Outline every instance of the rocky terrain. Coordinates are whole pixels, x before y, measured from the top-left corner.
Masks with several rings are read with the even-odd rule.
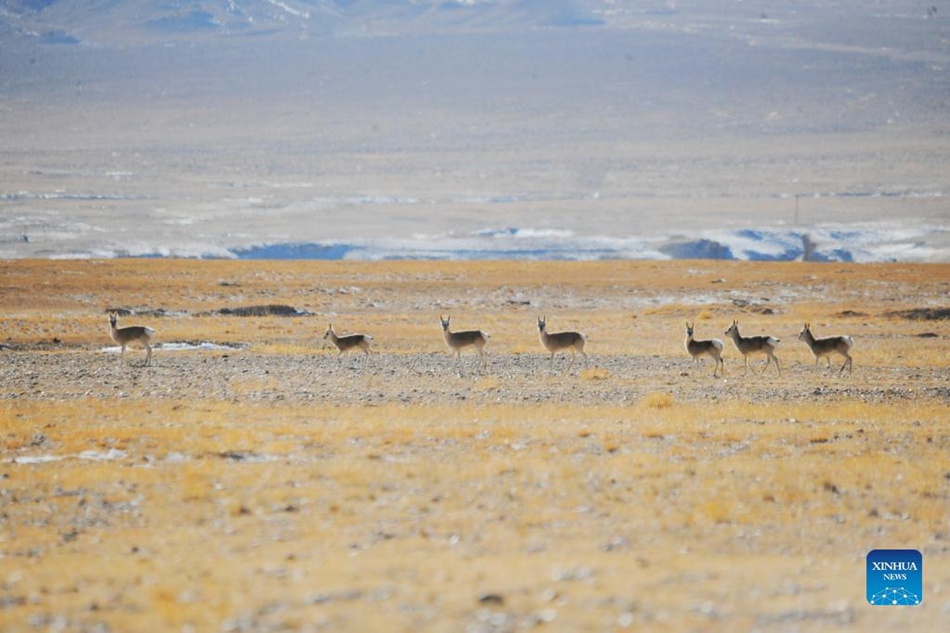
[[[151,366],[143,366],[144,353],[126,352],[126,360],[102,351],[43,353],[6,350],[0,372],[3,384],[2,398],[16,399],[211,398],[234,402],[278,402],[350,406],[391,405],[449,405],[462,402],[486,405],[501,403],[525,405],[551,403],[629,406],[655,390],[667,392],[680,403],[743,399],[755,403],[787,404],[852,400],[870,404],[893,403],[923,399],[950,404],[950,376],[946,367],[862,367],[859,347],[856,351],[856,376],[838,377],[839,360],[829,371],[823,359],[818,369],[812,368],[804,343],[791,343],[776,355],[785,362],[784,376],[776,374],[773,365],[764,376],[759,373],[764,357],[755,360],[747,373],[736,350],[727,347],[727,377],[713,380],[711,360],[694,368],[685,353],[662,356],[593,356],[589,369],[580,362],[570,373],[564,374],[568,361],[562,353],[553,372],[543,351],[521,354],[491,354],[487,372],[477,372],[474,354],[463,355],[464,378],[457,375],[454,359],[447,350],[422,354],[376,354],[365,363],[357,357],[337,359],[335,353],[315,349],[313,354],[257,355],[251,350],[219,351],[166,351],[157,345]]]

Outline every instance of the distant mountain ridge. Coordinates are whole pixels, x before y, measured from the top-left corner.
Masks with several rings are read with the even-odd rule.
[[[453,31],[495,31],[515,28],[568,26],[598,24],[602,21],[589,5],[601,4],[571,0],[208,0],[168,2],[147,0],[0,0],[0,32],[38,38],[53,43],[121,44],[212,37],[263,36],[317,37],[336,35],[364,36]]]

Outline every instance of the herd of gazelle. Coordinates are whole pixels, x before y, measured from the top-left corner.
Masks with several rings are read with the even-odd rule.
[[[458,372],[462,374],[461,352],[467,348],[472,347],[479,356],[478,370],[484,370],[487,365],[486,347],[491,335],[481,330],[450,331],[450,316],[440,316],[444,342],[455,355]],[[854,344],[851,336],[834,336],[817,338],[812,334],[810,324],[806,323],[797,337],[808,345],[815,357],[817,367],[821,358],[826,357],[830,369],[832,354],[837,353],[845,359],[837,373],[841,374],[847,366],[850,375],[852,369],[852,359],[850,351]],[[552,369],[556,353],[563,351],[570,352],[571,360],[565,372],[573,367],[577,354],[583,356],[586,368],[589,358],[584,349],[588,336],[575,331],[548,333],[546,325],[546,317],[539,317],[537,323],[541,345],[550,353]],[[767,335],[744,337],[739,334],[738,321],[734,321],[724,333],[731,338],[736,348],[743,356],[747,372],[750,355],[765,354],[766,362],[762,372],[774,361],[777,372],[781,373],[780,364],[774,353],[781,339]],[[713,376],[724,375],[723,344],[719,339],[698,340],[694,338],[695,323],[687,322],[685,346],[694,363],[701,361],[705,355],[714,360]],[[111,338],[120,346],[123,356],[127,346],[138,345],[147,349],[146,366],[150,363],[152,351],[150,341],[155,332],[151,327],[138,326],[117,327],[117,312],[109,312]],[[336,335],[331,323],[323,336],[337,348],[339,357],[345,352],[360,350],[364,355],[364,364],[373,351],[369,348],[374,337],[364,334]]]
[[[838,372],[840,375],[847,366],[850,375],[852,368],[852,359],[850,351],[854,343],[850,336],[835,336],[815,338],[811,331],[810,323],[806,323],[797,337],[808,345],[816,359],[816,368],[821,357],[826,357],[830,369],[831,365],[831,354],[836,353],[844,357],[844,362]],[[747,372],[750,355],[763,354],[767,357],[763,372],[767,369],[770,362],[774,361],[777,372],[781,373],[779,361],[775,354],[775,350],[781,340],[776,337],[765,335],[744,337],[739,333],[738,321],[734,321],[724,333],[731,338],[736,348],[743,356]],[[721,369],[724,375],[724,366],[722,358],[723,344],[719,339],[699,340],[694,339],[694,325],[687,324],[686,349],[695,362],[707,355],[713,358],[715,364],[713,376]]]

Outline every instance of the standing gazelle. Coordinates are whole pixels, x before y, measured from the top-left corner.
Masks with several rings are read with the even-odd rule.
[[[822,356],[826,357],[829,369],[831,368],[831,354],[835,352],[846,358],[838,372],[840,376],[846,366],[850,375],[852,371],[852,359],[850,351],[854,344],[853,339],[849,336],[833,336],[816,339],[810,329],[810,323],[806,323],[798,336],[798,340],[803,340],[809,347],[815,356],[816,369]]]
[[[579,353],[584,357],[585,367],[588,365],[588,357],[584,350],[587,337],[583,334],[573,331],[568,331],[549,334],[546,329],[546,317],[538,317],[539,339],[544,348],[551,353],[550,359],[553,370],[555,354],[559,351],[566,350],[570,351],[571,357],[571,361],[565,371],[570,371],[576,359],[576,354]]]
[[[374,337],[363,334],[354,334],[339,336],[333,331],[333,326],[331,322],[324,336],[324,340],[328,339],[335,345],[338,350],[338,358],[345,352],[358,349],[364,353],[363,363],[364,367],[368,358],[373,352],[370,348],[370,343]]]
[[[722,358],[723,344],[719,339],[699,340],[694,339],[694,334],[695,322],[691,326],[688,321],[686,324],[686,335],[685,346],[687,351],[693,360],[693,365],[702,360],[702,356],[707,355],[711,357],[714,361],[714,368],[713,377],[717,377],[717,372],[721,369],[724,376],[724,362]]]
[[[738,327],[738,323],[735,319],[733,323],[723,334],[731,337],[737,349],[743,356],[745,360],[745,370],[748,371],[748,356],[752,354],[763,353],[768,357],[762,371],[764,373],[771,361],[774,361],[777,370],[779,374],[781,373],[778,359],[774,354],[775,349],[781,340],[772,336],[764,336],[742,337],[739,332]]]
[[[121,346],[121,351],[120,355],[124,356],[125,348],[133,343],[144,347],[147,351],[147,356],[145,365],[149,365],[152,353],[152,349],[149,342],[155,332],[152,328],[143,326],[130,326],[119,328],[117,326],[118,313],[113,311],[109,312],[110,328],[110,335],[114,342]]]
[[[440,320],[443,332],[443,338],[450,349],[454,351],[456,357],[459,376],[462,376],[461,350],[467,347],[474,347],[480,358],[479,369],[485,369],[487,365],[486,355],[484,348],[490,338],[489,334],[479,330],[474,330],[455,332],[449,330],[451,316],[443,317],[440,314]]]

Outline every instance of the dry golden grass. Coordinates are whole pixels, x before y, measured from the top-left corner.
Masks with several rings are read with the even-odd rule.
[[[942,630],[948,625],[950,509],[946,321],[913,322],[887,317],[885,311],[945,303],[947,266],[754,265],[729,263],[270,263],[119,260],[107,262],[0,262],[0,325],[4,382],[0,397],[0,629],[229,630],[515,630],[544,626],[558,630]],[[750,332],[780,335],[783,375],[743,375],[739,356],[726,340],[726,379],[710,378],[711,366],[693,369],[683,348],[684,320],[697,320],[698,336],[717,338],[734,317]],[[925,563],[925,603],[913,609],[871,608],[864,599],[864,554],[877,547],[919,548]],[[208,341],[249,345],[240,351],[155,351],[152,367],[100,353],[108,345],[105,308],[167,309],[172,316],[125,318],[157,328],[157,342]],[[457,378],[439,333],[438,312],[492,333],[490,372]],[[536,316],[542,311],[561,328],[587,332],[592,366],[563,373],[565,358],[551,372],[537,339]],[[820,335],[848,333],[856,338],[854,375],[844,378],[814,367],[811,353],[794,338],[806,318]],[[321,338],[330,318],[339,330],[371,333],[380,354],[362,371],[359,358],[339,359]],[[281,302],[312,313],[290,318],[196,316],[200,311]],[[775,309],[772,315],[736,305],[734,298]]]

